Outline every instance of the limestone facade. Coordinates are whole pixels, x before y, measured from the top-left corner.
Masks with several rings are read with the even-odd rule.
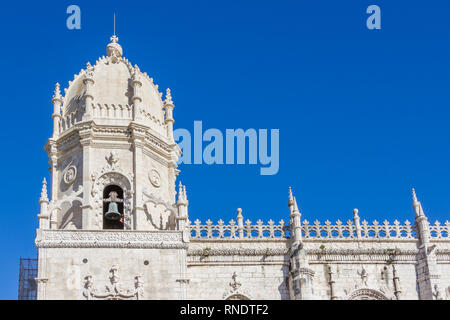
[[[45,179],[42,188],[36,244],[38,251],[38,299],[332,299],[450,299],[450,222],[430,224],[413,189],[414,222],[368,222],[360,219],[358,210],[354,210],[352,219],[346,222],[310,222],[302,218],[295,197],[289,188],[287,221],[252,222],[243,218],[242,210],[238,209],[236,220],[214,224],[209,220],[203,223],[189,219],[186,186],[176,184],[178,174],[177,161],[181,152],[173,137],[173,102],[169,88],[164,99],[153,79],[125,59],[117,37],[113,36],[107,47],[107,55],[79,72],[62,95],[57,83],[53,98],[53,133],[46,145],[51,171],[50,200]],[[116,213],[120,219],[108,221],[106,213]]]

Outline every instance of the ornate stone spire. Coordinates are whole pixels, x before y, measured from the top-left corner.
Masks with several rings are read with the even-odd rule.
[[[289,207],[293,205],[293,200],[294,202],[293,196],[292,189],[293,188],[289,187],[289,198],[288,205]]]
[[[170,88],[167,88],[166,91],[166,98],[164,102],[165,105],[173,105],[172,96],[171,97],[171,92]]]
[[[186,187],[182,185],[181,181],[179,184],[178,199],[177,203],[180,204],[186,204],[187,200]]]
[[[56,138],[59,134],[59,123],[61,116],[61,106],[63,103],[63,99],[61,95],[60,88],[60,84],[56,82],[53,98],[52,97],[53,111],[52,115],[53,123],[53,136],[51,137]]]
[[[91,62],[87,62],[86,67],[86,72],[85,74],[86,78],[93,78],[94,73],[93,75],[94,70],[93,66],[89,63]]]
[[[290,189],[289,187],[289,201],[290,219],[292,238],[294,241],[294,243],[300,242],[302,241],[301,226],[301,214],[298,208],[298,205],[295,197],[293,196],[291,187]]]
[[[165,122],[167,126],[167,135],[171,141],[174,141],[173,132],[173,123],[174,125],[173,113],[174,105],[172,99],[171,92],[169,88],[167,88],[166,93],[166,98],[164,102],[164,107],[166,111]]]
[[[298,206],[295,196],[293,199],[294,208],[294,212],[299,212]]]
[[[47,190],[47,182],[45,178],[44,178],[42,182],[42,187],[40,200],[38,201],[43,202],[49,202]]]
[[[413,206],[415,213],[416,217],[423,216],[425,216],[423,210],[423,209],[420,202],[418,201],[415,190],[416,189],[412,188]]]
[[[178,214],[177,218],[179,230],[185,230],[186,224],[188,217],[188,207],[187,209],[188,204],[186,191],[186,187],[181,184],[181,181],[179,184],[178,197],[178,199],[176,204],[178,209]]]
[[[183,197],[185,202],[187,203],[187,197],[186,186],[183,186]]]
[[[55,86],[54,94],[52,99],[52,103],[55,103],[55,101],[58,101],[62,103],[63,102],[62,99],[60,88],[60,84],[57,82]]]

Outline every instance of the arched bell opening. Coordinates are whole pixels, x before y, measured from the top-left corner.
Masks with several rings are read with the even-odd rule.
[[[103,195],[103,229],[124,229],[124,208],[123,199],[124,192],[122,188],[116,185],[110,185],[104,188]]]

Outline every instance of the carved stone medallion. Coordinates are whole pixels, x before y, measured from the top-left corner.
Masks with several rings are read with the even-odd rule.
[[[72,165],[73,166],[68,167],[68,168],[64,174],[63,178],[65,183],[69,185],[73,183],[75,181],[76,177],[77,171],[76,167]]]
[[[153,186],[159,188],[161,185],[161,178],[159,173],[156,169],[152,169],[149,174],[149,179]]]

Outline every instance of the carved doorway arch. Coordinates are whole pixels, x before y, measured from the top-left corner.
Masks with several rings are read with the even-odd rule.
[[[225,300],[251,300],[250,298],[245,295],[241,293],[237,293],[233,294],[225,298]]]
[[[354,290],[352,293],[348,294],[347,300],[389,300],[383,293],[377,290],[368,288],[362,288]]]

